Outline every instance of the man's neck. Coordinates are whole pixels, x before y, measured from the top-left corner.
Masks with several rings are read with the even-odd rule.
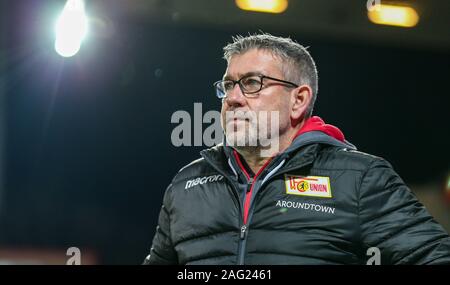
[[[259,147],[238,147],[240,148],[236,148],[237,152],[245,159],[245,161],[250,168],[255,174],[258,173],[259,169],[271,158],[269,157],[259,155],[261,151]]]

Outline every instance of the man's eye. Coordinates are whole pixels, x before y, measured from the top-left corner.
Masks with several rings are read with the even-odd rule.
[[[232,90],[234,86],[234,82],[230,81],[225,81],[227,82],[223,82],[223,89],[226,91]]]
[[[249,87],[259,87],[261,83],[259,79],[260,78],[249,77],[251,78],[244,78],[246,79],[242,80],[242,84]]]

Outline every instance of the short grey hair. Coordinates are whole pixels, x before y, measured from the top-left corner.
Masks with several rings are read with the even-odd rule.
[[[306,111],[306,118],[310,117],[317,97],[318,87],[318,74],[315,62],[305,46],[301,45],[289,38],[278,37],[265,33],[244,36],[239,35],[232,38],[233,42],[228,44],[223,48],[224,52],[224,58],[228,64],[232,56],[242,54],[252,49],[266,50],[270,52],[275,56],[279,57],[284,64],[282,67],[282,71],[286,79],[300,85],[309,85],[312,90],[312,100]]]

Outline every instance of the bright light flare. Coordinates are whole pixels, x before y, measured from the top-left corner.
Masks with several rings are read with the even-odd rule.
[[[447,178],[445,190],[445,195],[447,199],[447,201],[450,205],[450,173]]]
[[[260,12],[271,13],[281,13],[283,12],[287,9],[288,5],[288,1],[286,0],[235,0],[236,4],[239,8],[243,10]]]
[[[82,42],[86,35],[88,28],[87,17],[85,13],[84,0],[68,0],[56,22],[55,31],[56,35],[55,44],[55,49],[58,54],[64,57],[70,57],[75,55],[80,49]]]
[[[396,26],[405,27],[412,27],[416,26],[419,20],[419,16],[415,9],[411,7],[407,6],[398,6],[381,4],[374,9],[368,11],[368,16],[371,21],[376,24]]]
[[[447,179],[446,191],[450,194],[450,174]]]

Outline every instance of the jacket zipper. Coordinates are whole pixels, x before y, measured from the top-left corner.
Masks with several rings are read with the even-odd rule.
[[[240,227],[239,239],[238,254],[238,264],[242,265],[244,262],[244,256],[246,243],[246,239],[248,231],[247,225],[244,222]],[[232,186],[234,199],[237,205],[243,221],[245,218],[245,211],[242,206],[239,199],[238,190],[232,180],[222,171],[211,162],[208,157],[204,157],[204,159],[228,180]],[[244,201],[246,200],[247,194],[251,192],[253,185],[254,179],[250,177],[246,171],[244,173],[248,180],[248,186],[245,194]]]
[[[246,229],[247,229],[246,225],[243,225],[241,228],[241,232],[240,236],[241,240],[245,239],[246,235]]]
[[[245,254],[246,244],[248,232],[248,217],[250,213],[251,203],[253,191],[258,178],[263,171],[268,165],[272,160],[272,158],[265,163],[254,177],[250,177],[240,161],[238,156],[235,152],[235,156],[238,163],[248,180],[247,190],[244,197],[244,206],[243,219],[243,223],[241,227],[238,259],[238,265],[244,265]]]
[[[245,257],[245,251],[248,232],[248,225],[250,222],[253,215],[253,212],[255,205],[254,200],[251,204],[249,209],[245,209],[245,205],[243,210],[248,212],[246,217],[244,212],[244,216],[247,218],[244,223],[241,227],[240,238],[240,243],[239,252],[238,265],[244,265]],[[271,179],[277,176],[288,172],[294,170],[301,168],[309,164],[310,163],[306,163],[301,165],[278,172],[273,174],[269,179],[265,181],[265,184]],[[268,164],[268,162],[258,173],[251,181],[252,183],[249,191],[245,195],[251,195],[252,191],[255,191],[254,186],[254,182],[255,184],[257,178],[262,171]],[[259,185],[259,190],[263,185],[263,184]]]
[[[246,221],[246,216],[245,202],[249,194],[250,195],[252,194],[251,193],[254,181],[254,178],[249,178],[246,191],[244,198],[244,213],[242,219],[243,223],[240,229],[239,251],[238,254],[238,265],[242,265],[244,264],[245,252],[247,237],[248,229]]]
[[[244,168],[243,171],[246,176],[248,180],[248,186],[247,190],[245,194],[244,201],[248,200],[247,199],[248,195],[250,195],[248,204],[246,209],[246,203],[244,202],[244,206],[243,209],[239,201],[238,190],[231,179],[225,173],[215,166],[208,158],[204,157],[217,171],[226,177],[232,186],[234,199],[238,206],[240,212],[243,219],[243,223],[240,228],[239,241],[238,265],[244,265],[246,244],[248,232],[248,224],[251,219],[253,212],[254,207],[254,203],[251,203],[251,196],[254,189],[254,184],[260,174],[273,159],[269,159],[253,178],[250,177]],[[281,171],[274,174],[265,182],[269,181],[272,178],[296,169],[301,168],[309,164],[308,162],[304,164]],[[239,166],[242,168],[238,157]]]

